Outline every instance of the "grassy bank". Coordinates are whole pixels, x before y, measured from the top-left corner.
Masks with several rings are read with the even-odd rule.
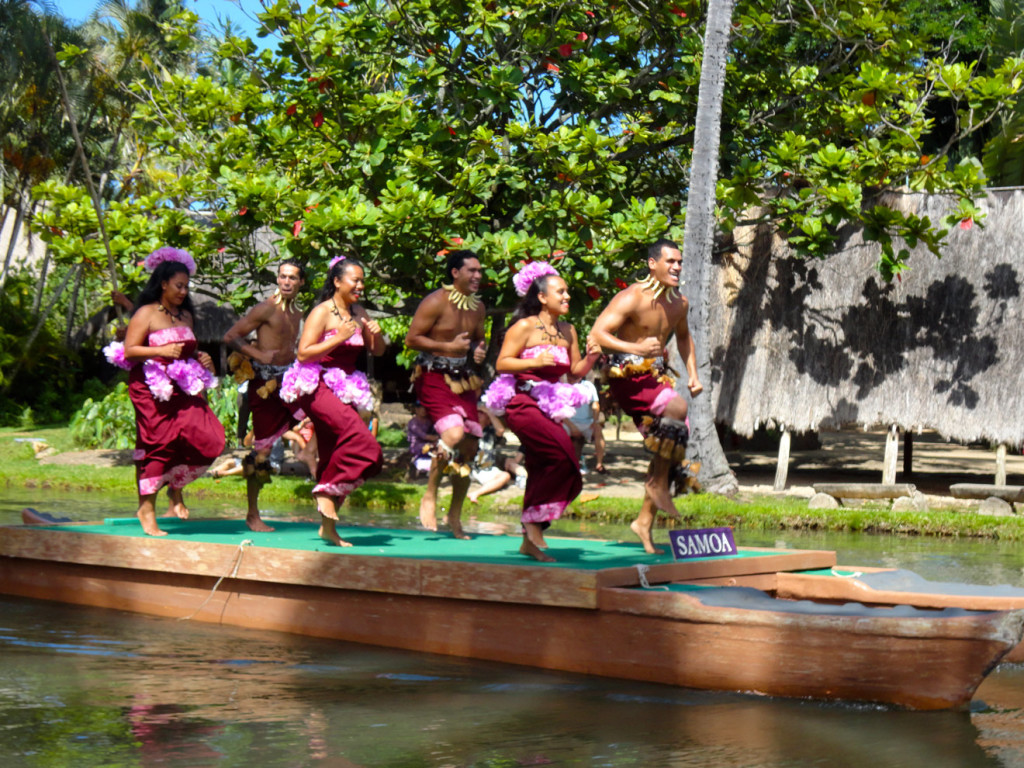
[[[927,512],[894,512],[881,504],[831,510],[810,510],[803,498],[742,495],[736,500],[702,494],[677,499],[685,527],[732,526],[738,530],[821,530],[887,534],[997,538],[1012,541],[1024,541],[1024,519],[982,515],[960,509],[938,509]],[[91,464],[39,464],[30,441],[43,440],[54,450],[63,453],[78,451],[64,426],[24,430],[0,429],[0,487],[78,492],[94,492],[122,496],[136,493],[133,466],[102,467]],[[372,480],[353,494],[350,502],[353,506],[401,511],[414,515],[424,486],[385,480]],[[600,498],[587,503],[574,503],[567,511],[566,518],[621,524],[634,519],[639,505],[639,495],[635,498]],[[189,498],[235,500],[244,508],[245,483],[241,477],[215,478],[203,477],[188,487]],[[308,477],[278,476],[262,490],[261,498],[268,502],[289,503],[309,499],[312,483]],[[489,514],[517,515],[522,495],[507,497],[484,497],[474,511],[485,516]]]

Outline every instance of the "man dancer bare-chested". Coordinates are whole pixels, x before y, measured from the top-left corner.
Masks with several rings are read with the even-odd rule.
[[[419,351],[414,376],[414,385],[418,400],[426,409],[440,438],[430,470],[427,487],[420,504],[420,521],[428,530],[437,530],[436,508],[437,494],[442,472],[446,468],[452,479],[452,499],[447,522],[455,538],[468,539],[461,526],[461,510],[470,482],[469,470],[476,453],[481,430],[477,408],[482,380],[469,366],[483,361],[486,351],[484,336],[485,308],[476,296],[482,274],[479,260],[474,252],[460,249],[449,254],[445,272],[453,281],[423,298],[414,315],[405,342],[409,348]]]
[[[301,420],[292,407],[280,399],[281,377],[295,359],[295,349],[303,313],[294,304],[305,281],[304,269],[296,261],[284,260],[278,268],[276,292],[268,299],[256,305],[225,334],[224,342],[252,360],[250,371],[242,362],[239,369],[250,375],[247,396],[253,424],[253,451],[243,461],[243,472],[247,481],[247,524],[252,531],[273,531],[260,517],[258,498],[261,487],[269,481],[271,469],[269,459],[271,448],[279,438]],[[255,343],[248,342],[247,338],[255,330]]]
[[[609,388],[623,411],[634,418],[645,437],[645,444],[654,452],[645,482],[645,493],[640,513],[631,526],[648,553],[660,553],[660,549],[654,546],[651,533],[657,509],[678,518],[669,488],[669,476],[673,467],[684,459],[689,432],[686,424],[687,404],[675,391],[673,379],[665,373],[665,348],[671,335],[675,332],[677,348],[688,372],[687,388],[693,397],[704,389],[698,378],[694,346],[687,323],[688,301],[678,291],[682,260],[678,246],[670,240],[660,239],[648,248],[649,277],[620,291],[598,317],[590,336],[609,356]]]

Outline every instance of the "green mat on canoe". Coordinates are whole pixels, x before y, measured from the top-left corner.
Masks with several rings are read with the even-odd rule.
[[[671,554],[647,555],[638,542],[620,542],[548,536],[549,552],[558,561],[550,564],[540,564],[520,554],[521,536],[474,534],[471,540],[456,540],[446,532],[338,525],[338,534],[354,546],[339,549],[318,538],[316,523],[274,521],[275,531],[267,533],[251,532],[241,520],[159,518],[159,526],[169,534],[159,539],[223,544],[237,546],[247,539],[256,547],[335,553],[341,555],[378,556],[513,565],[544,565],[588,570],[672,562]],[[133,537],[144,537],[137,518],[109,518],[101,524],[37,526],[49,530]],[[741,557],[763,554],[754,550],[729,557]]]

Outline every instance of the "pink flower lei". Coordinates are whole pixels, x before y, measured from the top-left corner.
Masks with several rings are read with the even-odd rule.
[[[558,275],[557,270],[547,262],[543,261],[536,261],[525,264],[522,268],[513,278],[513,282],[517,295],[521,297],[525,296],[533,282],[538,278],[548,275]]]
[[[515,376],[506,373],[498,375],[483,394],[483,400],[486,407],[499,416],[504,415],[507,405],[515,393]]]
[[[127,361],[124,354],[124,343],[115,341],[104,347],[102,351],[105,357],[110,364],[128,371],[133,367],[131,362]]]
[[[169,246],[165,246],[155,250],[147,256],[144,262],[145,268],[151,272],[155,270],[161,263],[168,261],[173,261],[181,263],[185,265],[190,275],[196,274],[196,265],[193,258],[186,250],[176,248]]]

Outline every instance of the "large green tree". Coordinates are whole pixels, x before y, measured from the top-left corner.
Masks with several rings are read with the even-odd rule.
[[[420,294],[440,282],[436,253],[459,244],[479,250],[487,267],[489,304],[508,307],[514,301],[508,278],[524,259],[554,259],[575,289],[575,310],[589,316],[642,265],[640,245],[664,234],[681,237],[687,205],[706,9],[697,2],[583,2],[464,0],[438,4],[425,0],[317,0],[303,8],[288,0],[267,1],[263,15],[264,46],[229,35],[203,73],[193,69],[137,81],[134,129],[138,157],[138,193],[110,205],[121,236],[117,256],[130,272],[138,253],[162,238],[191,248],[208,276],[260,276],[271,261],[259,233],[271,230],[281,252],[321,267],[335,250],[353,252],[370,264],[369,304],[396,315],[409,312]],[[991,62],[984,74],[955,56],[922,4],[885,0],[742,0],[733,11],[723,97],[716,219],[724,234],[752,214],[775,223],[797,251],[817,256],[833,250],[841,223],[860,223],[883,247],[879,269],[887,278],[901,271],[908,246],[921,242],[938,252],[946,225],[977,216],[973,201],[985,181],[977,159],[953,157],[961,142],[986,126],[1020,93],[1023,64],[1017,57]],[[930,222],[879,204],[884,190],[904,187],[957,194],[961,205],[950,222]],[[76,235],[53,247],[90,248],[88,211],[64,205],[47,224]],[[197,30],[196,16],[184,12],[161,27],[166,40],[185,46]],[[225,280],[218,286],[239,308],[253,299],[245,280]],[[50,187],[43,194],[67,202],[77,191]],[[935,108],[949,116],[937,141]]]

